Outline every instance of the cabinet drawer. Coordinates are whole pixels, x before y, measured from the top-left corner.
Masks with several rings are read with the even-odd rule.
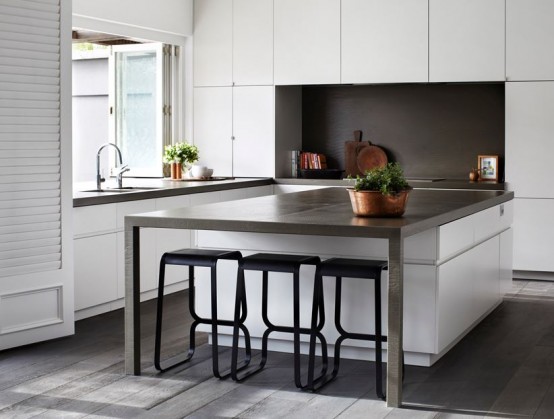
[[[488,238],[508,228],[512,224],[513,218],[513,202],[508,202],[475,214],[474,219],[474,241],[479,242]]]
[[[439,259],[445,258],[465,248],[470,247],[473,243],[474,237],[472,217],[465,217],[458,220],[439,226]]]
[[[457,220],[439,227],[439,259],[444,259],[451,256],[456,253],[468,248],[502,232],[510,227],[513,221],[513,201],[510,201]]]
[[[105,205],[97,205],[85,207],[73,208],[73,228],[74,236],[84,235],[101,232],[112,231],[116,230],[116,204],[109,204]]]

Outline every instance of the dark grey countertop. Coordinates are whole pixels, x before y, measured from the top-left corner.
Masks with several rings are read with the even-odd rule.
[[[91,182],[81,183],[74,185],[73,200],[73,207],[78,207],[166,197],[198,193],[277,184],[319,186],[353,186],[353,180],[344,179],[340,180],[326,179],[278,178],[228,178],[221,180],[206,181],[188,180],[177,181],[168,179],[124,178],[124,186],[138,188],[132,191],[126,192],[109,191],[109,188],[104,192],[83,192],[95,189],[95,184]],[[417,189],[488,190],[504,190],[505,184],[501,183],[479,182],[472,182],[460,180],[450,180],[446,179],[438,181],[409,180],[410,185]],[[108,181],[113,186],[114,179]]]
[[[177,228],[251,232],[355,237],[390,237],[397,235],[408,236],[458,219],[513,199],[513,192],[497,191],[445,190],[412,190],[404,216],[399,218],[367,218],[357,217],[353,214],[347,191],[342,188],[324,188],[315,190],[247,199],[162,211],[157,211],[125,217],[126,226],[146,226],[164,228]]]
[[[95,189],[95,185],[93,182],[81,183],[74,185],[73,200],[73,207],[77,207],[149,199],[216,191],[258,186],[273,185],[273,178],[227,178],[223,180],[204,181],[190,180],[185,180],[179,181],[167,179],[131,178],[124,178],[123,187],[133,187],[138,189],[127,192],[110,191],[107,188],[106,192],[82,192]],[[148,188],[142,190],[137,188],[141,187]],[[113,184],[113,179],[107,181]]]

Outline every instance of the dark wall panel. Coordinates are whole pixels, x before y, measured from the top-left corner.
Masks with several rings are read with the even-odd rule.
[[[303,99],[303,150],[326,153],[330,168],[344,168],[344,141],[352,139],[354,130],[363,130],[363,139],[385,148],[390,160],[401,162],[408,177],[443,177],[451,179],[466,179],[471,168],[477,166],[477,154],[492,154],[501,156],[501,171],[504,152],[504,83],[489,84],[421,84],[399,85],[319,86],[303,86]]]

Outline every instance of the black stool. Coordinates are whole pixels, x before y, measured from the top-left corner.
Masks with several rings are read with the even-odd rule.
[[[299,388],[306,387],[301,383],[300,362],[300,334],[312,335],[320,340],[322,349],[322,375],[312,381],[317,381],[325,376],[327,368],[327,346],[325,338],[320,332],[324,323],[324,311],[323,294],[320,289],[322,285],[321,277],[315,279],[314,286],[314,296],[312,310],[319,314],[319,319],[313,329],[300,327],[300,277],[299,273],[301,265],[318,265],[320,261],[319,257],[313,256],[260,253],[245,257],[239,262],[237,300],[235,307],[235,321],[233,337],[231,375],[234,380],[241,381],[262,370],[267,361],[268,339],[271,332],[294,333],[294,373],[295,385]],[[243,321],[240,312],[242,306],[238,303],[246,299],[244,275],[244,270],[262,271],[262,318],[266,327],[262,340],[261,363],[254,369],[247,371],[241,376],[237,376],[238,330]],[[268,273],[270,272],[293,273],[293,326],[275,325],[268,319]],[[315,339],[314,341],[314,353],[315,351]]]
[[[211,325],[212,339],[212,366],[214,376],[218,378],[226,378],[230,373],[221,374],[219,370],[218,341],[217,326],[232,326],[236,323],[232,320],[223,320],[218,318],[217,309],[217,276],[216,265],[219,260],[241,260],[242,256],[240,252],[235,251],[200,249],[182,249],[166,253],[161,257],[158,291],[156,329],[154,363],[156,369],[163,372],[189,361],[192,357],[196,348],[195,341],[195,330],[199,324],[206,324]],[[183,265],[189,267],[189,311],[194,320],[190,328],[190,345],[185,358],[162,366],[160,359],[164,290],[165,272],[165,265]],[[197,315],[195,307],[195,267],[209,267],[211,271],[211,318],[202,318]],[[249,332],[243,324],[246,314],[246,301],[242,298],[235,301],[241,306],[244,313],[243,317],[239,319],[238,326],[244,334],[246,355],[244,364],[239,370],[247,366],[250,360],[251,353]]]
[[[334,366],[330,377],[320,381],[320,387],[336,377],[339,371],[341,343],[346,339],[362,340],[375,342],[376,373],[376,390],[378,398],[385,399],[382,382],[382,343],[387,341],[387,337],[382,335],[381,318],[381,271],[387,268],[387,261],[355,259],[331,258],[321,263],[316,271],[316,277],[321,281],[323,276],[331,276],[336,278],[335,313],[335,326],[340,335],[335,343],[334,358]],[[348,332],[341,326],[341,299],[342,277],[372,279],[374,283],[375,329],[375,334],[365,334]],[[313,378],[314,374],[315,343],[316,333],[311,333],[310,342],[308,377],[308,389],[314,390],[317,380]],[[312,328],[318,323],[317,313],[313,311]]]

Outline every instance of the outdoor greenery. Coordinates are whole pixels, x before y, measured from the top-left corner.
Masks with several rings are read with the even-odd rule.
[[[172,162],[187,164],[185,163],[191,164],[195,162],[199,159],[199,154],[197,146],[184,142],[178,142],[173,145],[169,145],[165,146],[164,156],[163,159],[164,163],[174,163]]]
[[[403,171],[399,163],[395,162],[393,163],[389,163],[385,166],[376,168],[366,171],[365,175],[356,177],[354,188],[357,191],[365,190],[376,191],[381,191],[382,194],[387,195],[394,194],[407,189],[411,189],[404,176]]]

